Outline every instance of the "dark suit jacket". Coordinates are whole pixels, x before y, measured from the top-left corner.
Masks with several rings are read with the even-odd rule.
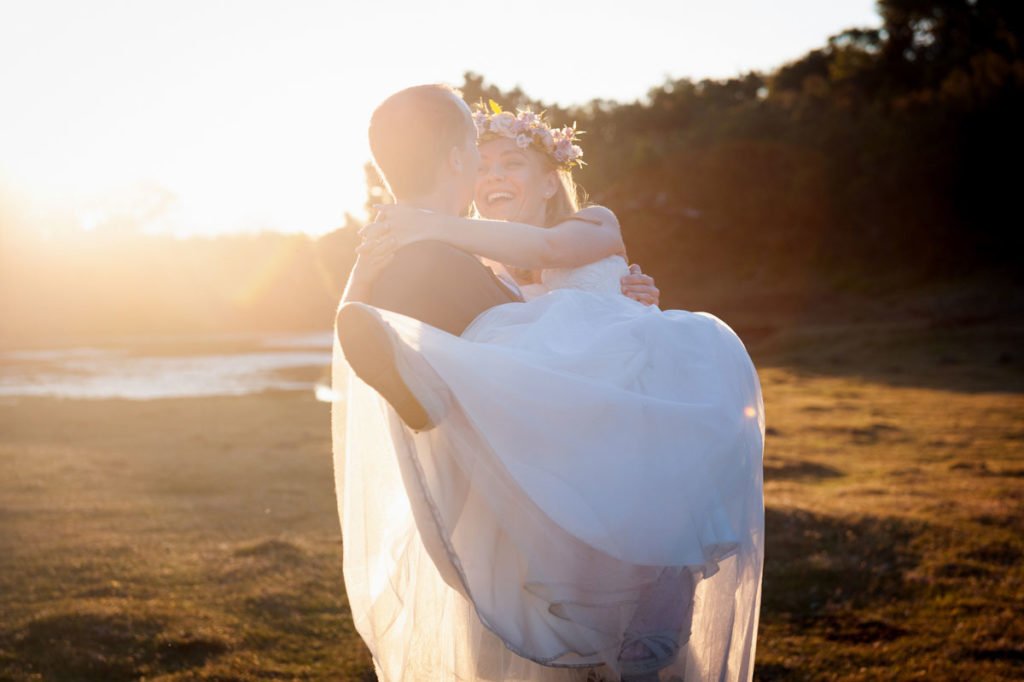
[[[470,254],[441,242],[430,241],[411,244],[396,252],[392,261],[376,278],[368,304],[409,316],[456,335],[460,335],[478,315],[494,306],[521,300],[499,281],[490,270]],[[443,534],[431,512],[431,504],[411,458],[400,454],[399,466],[424,547],[448,585],[466,596],[466,590],[460,575],[451,560]]]
[[[396,252],[391,263],[379,274],[372,288],[369,304],[409,316],[459,336],[479,314],[496,305],[522,300],[499,281],[492,271],[470,254],[442,242],[434,241],[422,241],[405,246]]]

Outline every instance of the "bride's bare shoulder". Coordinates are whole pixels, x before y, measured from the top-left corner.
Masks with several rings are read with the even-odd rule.
[[[606,207],[599,205],[591,205],[579,210],[572,218],[581,220],[603,226],[612,226],[619,229],[619,222],[614,212]]]

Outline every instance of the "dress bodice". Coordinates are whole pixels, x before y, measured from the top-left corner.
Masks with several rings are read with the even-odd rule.
[[[541,279],[546,288],[550,290],[567,288],[606,294],[621,294],[621,286],[620,279],[630,272],[623,256],[614,255],[580,267],[565,269],[547,269],[542,271]]]

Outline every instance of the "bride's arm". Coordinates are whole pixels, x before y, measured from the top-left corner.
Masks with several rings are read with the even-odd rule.
[[[465,251],[513,266],[536,269],[577,267],[611,255],[626,254],[618,222],[613,212],[601,206],[592,206],[583,209],[565,221],[550,228],[542,228],[522,223],[465,218],[429,212],[398,205],[383,207],[378,221],[363,229],[365,248],[372,248],[379,240],[390,237],[395,240],[396,248],[416,241],[435,240],[446,242]]]

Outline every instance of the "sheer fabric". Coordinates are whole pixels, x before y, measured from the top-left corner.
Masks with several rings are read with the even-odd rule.
[[[334,386],[347,388],[347,400],[333,405],[335,474],[343,536],[345,584],[356,628],[370,648],[380,680],[446,680],[549,681],[619,679],[622,648],[640,641],[643,652],[669,640],[682,650],[660,673],[660,680],[751,680],[759,609],[763,544],[762,462],[764,418],[759,381],[743,345],[730,328],[713,315],[648,308],[617,294],[617,281],[625,262],[615,258],[543,278],[551,291],[528,303],[501,305],[482,314],[460,338],[396,313],[377,311],[393,330],[400,370],[438,426],[418,434],[405,427],[388,404],[350,372],[335,340]]]

